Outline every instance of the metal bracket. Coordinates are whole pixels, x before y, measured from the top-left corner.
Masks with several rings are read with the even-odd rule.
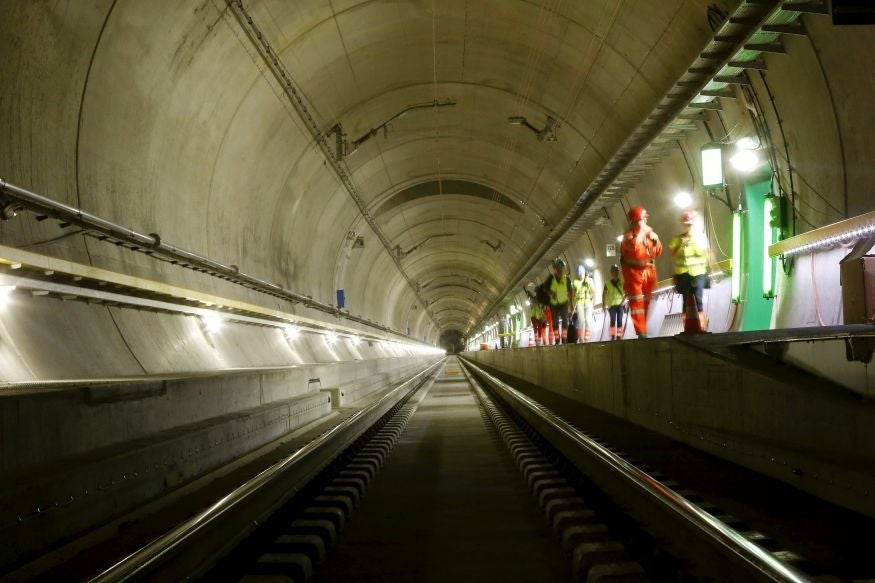
[[[788,351],[789,347],[789,342],[765,342],[763,345],[763,351],[777,363],[782,363]]]
[[[846,357],[847,361],[852,362],[856,361],[864,364],[868,364],[872,361],[873,352],[875,349],[875,338],[868,336],[859,337],[853,336],[845,339]]]

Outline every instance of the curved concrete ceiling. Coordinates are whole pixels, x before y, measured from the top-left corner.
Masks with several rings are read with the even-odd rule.
[[[430,274],[465,267],[486,281],[471,307],[469,289],[445,286],[441,292],[461,296],[474,319],[497,298],[497,291],[520,269],[553,224],[563,216],[594,173],[682,73],[710,36],[706,15],[708,1],[547,3],[495,1],[420,3],[355,2],[314,11],[309,23],[291,22],[293,15],[270,2],[254,5],[253,18],[283,32],[277,52],[298,65],[296,79],[311,103],[336,113],[325,123],[340,122],[349,136],[357,136],[408,107],[425,102],[453,100],[455,106],[411,111],[362,145],[346,160],[380,226],[400,254],[402,267],[415,282],[427,281]],[[440,329],[463,324],[446,312],[431,311]],[[556,128],[544,135],[536,133],[548,126],[548,117],[558,121]],[[302,61],[301,56],[320,57],[319,64]],[[508,123],[514,117],[525,117],[525,123]]]
[[[713,0],[589,0],[585,2],[514,0],[392,2],[384,0],[269,0],[126,3],[106,1],[77,6],[67,27],[21,15],[33,46],[44,36],[59,34],[69,61],[45,53],[21,83],[61,95],[51,134],[76,162],[73,169],[55,168],[43,180],[52,192],[69,193],[66,201],[273,279],[287,287],[331,303],[338,288],[368,317],[401,329],[415,304],[427,304],[417,323],[434,322],[434,335],[451,330],[467,332],[523,267],[607,161],[712,38],[706,11]],[[61,93],[41,79],[66,68],[75,90]],[[437,299],[425,283],[447,279],[440,293],[458,301],[436,310]],[[87,252],[90,262],[131,262],[114,251]]]

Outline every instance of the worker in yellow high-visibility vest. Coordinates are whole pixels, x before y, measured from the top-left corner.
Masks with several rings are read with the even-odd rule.
[[[576,301],[577,329],[577,342],[584,342],[590,339],[594,325],[593,320],[594,292],[592,276],[583,265],[578,265],[578,278],[573,283]]]
[[[707,285],[708,241],[704,233],[695,228],[699,215],[695,210],[684,212],[681,216],[681,222],[685,228],[684,232],[675,237],[669,244],[669,249],[674,260],[674,280],[677,292],[683,295],[685,312],[684,323],[684,333],[691,334],[706,332],[706,325],[703,301],[703,292]]]

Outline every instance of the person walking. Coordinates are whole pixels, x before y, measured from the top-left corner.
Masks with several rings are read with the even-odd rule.
[[[544,282],[549,291],[552,326],[552,344],[567,342],[566,336],[570,313],[570,307],[574,305],[574,292],[571,280],[565,273],[567,266],[563,259],[558,258],[553,261],[553,274]]]
[[[624,284],[620,276],[620,267],[616,264],[611,266],[611,277],[609,281],[605,283],[603,290],[602,301],[602,305],[609,313],[609,319],[610,323],[609,332],[609,336],[610,340],[618,340],[622,338],[623,334],[623,321],[624,309],[623,302],[625,298]]]
[[[530,282],[525,290],[530,306],[530,319],[532,324],[534,340],[536,346],[543,346],[547,345],[547,336],[548,326],[545,315],[543,300],[538,292],[538,285],[534,282]]]
[[[674,261],[674,280],[676,291],[682,295],[685,309],[684,326],[684,334],[704,333],[707,328],[703,305],[703,293],[708,284],[707,267],[709,248],[707,238],[703,232],[696,227],[698,220],[698,212],[693,210],[683,212],[680,221],[684,226],[684,232],[675,237],[669,244],[669,249]]]
[[[649,214],[643,207],[637,206],[630,209],[627,216],[630,228],[625,233],[620,247],[623,278],[629,303],[630,315],[638,338],[647,338],[647,315],[652,292],[657,281],[654,260],[663,253],[663,246],[656,233],[647,223]]]
[[[592,276],[585,267],[584,265],[578,265],[578,278],[573,281],[576,302],[575,306],[577,318],[577,334],[576,343],[585,342],[589,341],[592,334],[593,324],[594,291],[593,287]]]

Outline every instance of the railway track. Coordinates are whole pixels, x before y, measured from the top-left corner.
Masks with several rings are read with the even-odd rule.
[[[475,365],[451,357],[411,379],[374,404],[253,479],[207,509],[96,577],[94,581],[160,580],[257,581],[557,581],[564,580],[621,581],[723,580],[728,581],[807,581],[818,575],[796,557],[776,547],[767,535],[756,532],[674,484],[646,472]]]

